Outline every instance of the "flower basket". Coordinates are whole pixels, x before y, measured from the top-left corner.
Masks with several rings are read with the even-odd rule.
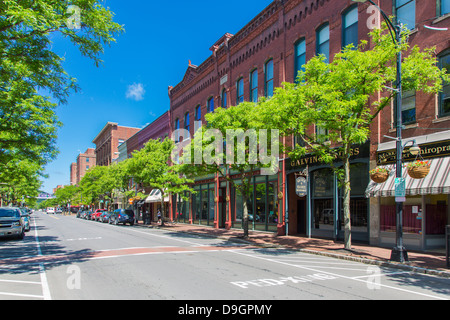
[[[380,184],[386,182],[388,179],[390,174],[388,169],[384,168],[377,168],[371,171],[370,172],[370,177],[373,182]]]
[[[428,161],[417,161],[412,163],[407,166],[408,174],[411,178],[416,179],[424,179],[430,172],[431,163]]]

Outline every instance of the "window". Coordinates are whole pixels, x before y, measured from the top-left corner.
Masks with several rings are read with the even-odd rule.
[[[244,82],[243,78],[242,78],[237,81],[237,104],[244,102]]]
[[[251,72],[250,79],[251,88],[250,89],[250,100],[255,103],[258,101],[258,71],[256,68],[255,70]]]
[[[272,59],[266,63],[265,68],[265,93],[266,97],[271,97],[273,96],[274,88],[274,78],[273,59]]]
[[[415,0],[396,0],[395,3],[395,8],[397,20],[397,22],[405,25],[409,30],[415,29],[416,21],[416,4]]]
[[[184,129],[188,131],[189,133],[190,131],[190,114],[188,113],[186,113],[184,119]]]
[[[223,89],[222,93],[221,102],[221,107],[223,108],[227,108],[227,93],[226,89]]]
[[[343,32],[342,47],[346,47],[351,44],[356,48],[358,45],[358,7],[354,6],[344,13],[343,18]]]
[[[450,13],[450,0],[438,0],[440,7],[440,14],[441,16],[446,14]]]
[[[416,122],[416,94],[414,90],[409,90],[411,91],[407,91],[403,92],[402,97],[402,120],[403,124],[408,124]]]
[[[297,79],[299,71],[304,71],[304,66],[306,63],[306,43],[305,39],[301,39],[303,40],[298,41],[295,46],[295,64],[294,83]]]
[[[178,130],[180,129],[180,123],[179,119],[176,119],[175,122],[174,126],[175,128],[175,143],[178,143],[179,141],[179,134]]]
[[[441,117],[446,116],[450,116],[450,83],[444,83],[444,86],[442,91],[439,96],[439,116]],[[450,51],[447,51],[447,53],[441,57],[439,59],[439,65],[441,69],[445,68],[449,74],[450,70]]]
[[[213,113],[214,111],[214,98],[212,97],[208,100],[207,104],[207,108],[209,113]]]
[[[201,121],[201,107],[202,106],[198,105],[195,110],[195,121]]]
[[[330,56],[329,47],[329,26],[330,25],[326,24],[317,30],[317,47],[316,51],[317,55],[324,55],[326,59],[325,62],[328,63],[329,61],[329,54]]]

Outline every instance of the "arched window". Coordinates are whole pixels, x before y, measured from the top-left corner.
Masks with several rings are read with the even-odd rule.
[[[273,96],[274,88],[274,71],[273,58],[266,63],[265,68],[265,96],[267,97],[271,97]]]
[[[214,98],[212,97],[208,100],[207,104],[208,110],[209,113],[213,113],[214,111]]]
[[[258,100],[258,70],[256,69],[252,71],[250,75],[250,98],[252,102],[256,103]]]
[[[325,62],[328,63],[329,61],[330,52],[329,47],[329,38],[330,40],[329,31],[329,25],[330,24],[326,23],[319,28],[316,33],[316,37],[317,45],[316,51],[317,55],[324,55],[326,59]]]
[[[226,89],[224,89],[222,90],[221,103],[221,107],[223,108],[227,108],[227,93]]]
[[[184,121],[184,129],[188,131],[189,133],[190,131],[190,116],[189,112],[185,114]]]
[[[358,37],[358,9],[357,5],[353,6],[343,14],[343,21],[342,26],[343,30],[342,35],[342,47],[346,47],[351,44],[356,48],[358,45],[359,40]]]
[[[304,66],[306,63],[306,43],[305,39],[300,39],[295,45],[295,62],[294,79],[294,83],[297,79],[299,71],[304,71]]]
[[[245,79],[241,78],[237,81],[237,104],[244,102],[244,80]]]

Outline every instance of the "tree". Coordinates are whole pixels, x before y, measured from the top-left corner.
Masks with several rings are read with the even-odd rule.
[[[267,131],[267,127],[261,119],[258,109],[254,103],[244,102],[236,106],[227,109],[221,108],[216,109],[214,113],[210,113],[205,116],[208,125],[197,131],[191,143],[185,146],[182,159],[182,171],[192,177],[202,176],[210,174],[216,174],[228,181],[239,191],[243,198],[243,222],[244,238],[248,238],[249,232],[249,215],[247,203],[251,195],[251,179],[257,169],[267,169],[270,174],[278,173],[278,153],[279,139],[276,133]],[[236,181],[230,176],[230,172],[236,172],[239,177]]]
[[[374,30],[371,34],[373,48],[367,51],[367,42],[363,41],[356,49],[351,45],[336,55],[331,63],[326,63],[324,56],[314,57],[304,67],[304,71],[300,72],[297,82],[293,84],[287,83],[277,90],[273,98],[260,104],[260,111],[264,116],[266,122],[279,129],[285,135],[298,135],[303,141],[305,146],[297,145],[289,155],[294,159],[302,157],[307,153],[314,153],[325,163],[332,164],[337,160],[341,162],[343,169],[336,170],[344,191],[343,202],[345,230],[345,249],[351,249],[350,180],[350,161],[352,145],[365,143],[369,139],[371,123],[396,95],[395,91],[391,89],[396,78],[396,58],[398,52],[409,53],[403,61],[403,89],[421,91],[427,93],[438,93],[442,88],[443,82],[449,79],[444,70],[439,70],[433,48],[420,50],[417,46],[411,49],[407,40],[408,32],[403,32],[401,44],[395,46],[390,36],[381,30]],[[369,101],[378,92],[382,93],[381,101]]]
[[[0,5],[0,172],[8,162],[28,159],[42,166],[55,158],[57,154],[56,143],[57,131],[61,124],[58,120],[55,111],[56,106],[61,103],[66,103],[70,93],[78,88],[76,81],[65,72],[62,65],[64,59],[52,51],[51,33],[58,33],[67,38],[80,50],[81,54],[93,60],[97,66],[101,63],[100,56],[103,52],[103,45],[109,45],[115,41],[114,36],[123,31],[123,27],[113,21],[113,13],[99,4],[97,0],[25,0],[21,1],[9,0],[1,0]],[[79,25],[72,23],[74,18],[81,20]]]
[[[171,158],[175,145],[171,139],[167,138],[163,141],[155,140],[150,140],[145,144],[144,148],[139,151],[135,151],[130,159],[128,164],[129,172],[135,183],[140,184],[141,186],[160,190],[161,194],[161,208],[164,215],[165,209],[164,199],[166,194],[180,194],[184,199],[189,200],[184,195],[185,192],[193,192],[190,186],[193,181],[184,177],[180,172],[180,166],[176,164],[171,163]]]

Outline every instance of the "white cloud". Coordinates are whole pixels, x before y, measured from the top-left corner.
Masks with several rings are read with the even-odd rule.
[[[127,99],[131,99],[137,101],[141,101],[144,99],[145,91],[143,84],[139,83],[135,83],[133,84],[128,86],[126,97]]]

